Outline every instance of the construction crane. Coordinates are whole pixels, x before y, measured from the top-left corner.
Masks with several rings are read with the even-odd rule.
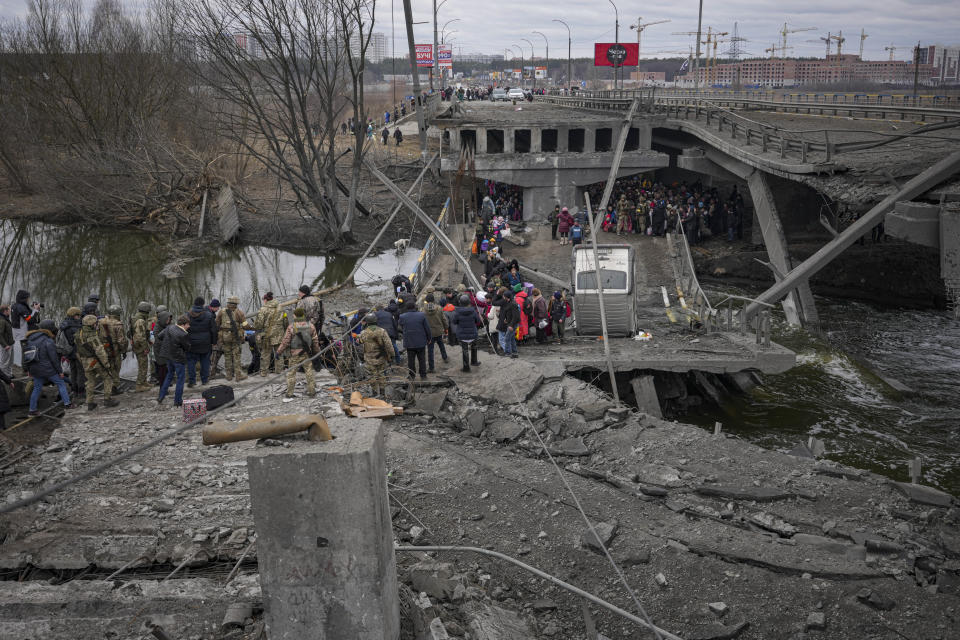
[[[785,22],[780,32],[782,39],[781,49],[785,51],[788,47],[787,46],[787,40],[788,34],[790,34],[807,31],[812,31],[817,29],[817,27],[797,28],[790,29],[788,23]]]
[[[702,35],[702,31],[689,31],[685,32],[672,32],[671,35],[690,35],[695,36],[695,40]],[[691,64],[695,64],[699,65],[698,56],[694,55],[691,59],[692,60]],[[698,50],[700,45],[697,45]]]
[[[894,59],[895,52],[899,47],[896,46],[892,44],[889,46],[885,46],[884,49],[885,51],[889,51],[889,61],[893,61]]]
[[[641,36],[643,31],[648,27],[653,25],[671,22],[670,19],[661,20],[645,23],[641,23],[643,17],[638,17],[637,23],[633,25],[630,25],[630,29],[637,31],[638,45],[638,61],[639,59],[641,44]]]
[[[864,42],[867,37],[869,37],[869,34],[866,34],[864,29],[862,27],[860,36],[859,57],[861,61],[863,57]]]
[[[712,86],[714,73],[716,72],[718,43],[722,42],[726,42],[726,40],[721,40],[720,36],[724,36],[729,35],[729,32],[713,32],[712,34],[708,33],[708,38],[705,42],[708,49],[711,36],[713,37],[713,52],[712,56],[708,61],[708,72],[709,82]]]
[[[836,35],[830,36],[837,44],[837,59],[842,55],[842,46],[846,39],[842,35],[842,30]]]
[[[816,39],[807,40],[807,42],[812,43],[824,42],[826,44],[825,59],[829,57],[833,39],[829,31],[826,37],[820,37]]]
[[[775,43],[768,48],[764,49],[764,53],[771,53],[771,59],[774,59],[776,56],[776,52],[779,51],[781,52],[781,57],[784,57],[786,50],[791,50],[795,47],[791,46],[787,47],[780,46]]]

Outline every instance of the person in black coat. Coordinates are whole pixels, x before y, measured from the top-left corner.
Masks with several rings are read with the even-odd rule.
[[[412,382],[416,373],[415,363],[418,363],[420,379],[425,381],[427,372],[426,361],[426,347],[431,338],[432,334],[428,321],[424,313],[416,309],[415,301],[411,300],[405,303],[400,316],[399,325],[403,335],[403,345],[407,353],[409,376]]]
[[[37,302],[30,303],[30,292],[26,290],[20,290],[16,292],[15,302],[11,308],[11,321],[13,332],[14,342],[21,342],[21,349],[26,336],[27,332],[37,330],[40,322],[40,304]]]
[[[186,372],[190,357],[191,341],[188,333],[191,325],[189,316],[185,314],[179,317],[176,325],[170,325],[164,331],[160,356],[167,364],[167,373],[161,385],[157,401],[158,405],[162,403],[175,375],[176,383],[174,407],[182,406],[182,396]]]
[[[70,364],[70,386],[72,391],[75,396],[79,396],[85,394],[85,379],[82,365],[76,350],[75,335],[82,328],[81,315],[81,309],[72,306],[68,310],[65,318],[58,329],[63,333],[72,350],[70,354],[66,356]]]
[[[513,292],[506,290],[492,303],[496,306],[500,307],[497,328],[501,348],[504,355],[509,355],[513,359],[518,357],[516,341],[516,330],[521,320],[520,310],[514,299]]]
[[[462,295],[460,299],[461,305],[455,309],[451,325],[451,329],[456,332],[457,339],[461,346],[463,367],[462,371],[471,372],[471,365],[477,366],[481,364],[478,360],[477,344],[478,336],[478,328],[482,322],[468,295]]]
[[[188,387],[194,387],[196,382],[196,366],[199,361],[201,384],[206,385],[209,381],[212,346],[217,343],[218,333],[214,317],[204,306],[204,299],[199,297],[194,300],[194,304],[188,315],[189,319],[189,348],[187,352],[186,370],[189,379]]]
[[[29,353],[33,353],[33,359],[26,366],[33,380],[33,389],[29,401],[29,415],[34,416],[38,415],[37,407],[44,383],[48,382],[57,385],[64,408],[72,408],[69,394],[54,341],[56,326],[52,320],[43,320],[40,324],[38,329],[27,333],[24,354],[25,362]]]
[[[397,319],[399,313],[396,316],[389,310],[391,305],[399,312],[395,301],[391,300],[386,309],[380,309],[375,311],[378,326],[386,331],[394,347],[395,359],[399,365],[401,359],[397,342],[399,335],[399,331]]]
[[[10,409],[9,399],[7,394],[6,387],[8,385],[12,388],[14,388],[14,384],[12,378],[5,373],[1,368],[0,371],[0,381],[2,381],[2,385],[0,385],[0,431],[6,430],[5,415]]]

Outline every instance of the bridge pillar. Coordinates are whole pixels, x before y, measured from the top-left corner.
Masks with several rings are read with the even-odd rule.
[[[756,169],[747,178],[756,218],[756,226],[760,229],[777,281],[789,272],[793,266],[788,253],[786,239],[774,198],[765,173]],[[804,281],[785,298],[782,303],[788,322],[793,325],[802,325],[804,319],[808,325],[817,326],[819,321],[812,294],[809,289],[809,281]]]
[[[503,154],[513,154],[515,151],[515,129],[503,129]]]
[[[570,208],[573,212],[577,204],[578,188],[574,185],[559,185],[524,187],[523,193],[524,219],[528,221],[546,220],[547,216],[553,209],[555,205]]]
[[[558,127],[557,152],[560,153],[565,153],[569,152],[569,127]]]
[[[583,153],[594,153],[596,150],[596,128],[586,128],[584,131],[584,144]]]
[[[485,155],[487,152],[487,132],[485,128],[477,128],[476,131],[476,155]]]
[[[542,153],[542,129],[538,127],[534,127],[530,130],[531,134],[530,153]]]

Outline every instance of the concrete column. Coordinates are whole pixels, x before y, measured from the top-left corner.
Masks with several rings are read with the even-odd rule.
[[[639,123],[637,126],[639,137],[639,143],[638,150],[648,150],[652,148],[652,126]]]
[[[756,170],[746,177],[755,211],[755,223],[760,229],[770,262],[774,266],[777,280],[789,273],[793,266],[788,252],[786,239],[772,192],[765,172]],[[801,313],[808,324],[815,326],[819,324],[818,317],[808,281],[804,281],[797,289],[805,288],[807,290],[798,296],[796,290],[791,292],[782,302],[788,323],[801,326]]]
[[[457,153],[461,150],[460,128],[450,128],[445,130],[450,131],[450,150]]]
[[[558,127],[558,153],[565,153],[569,152],[569,127]]]
[[[339,417],[329,423],[335,440],[319,443],[297,443],[293,449],[271,448],[256,451],[247,458],[252,508],[258,537],[258,561],[268,634],[271,640],[335,639],[396,640],[399,636],[399,601],[391,522],[386,484],[383,430],[379,420]]]
[[[515,153],[515,146],[514,142],[515,134],[514,129],[504,129],[504,154],[510,154]]]
[[[566,206],[573,211],[576,205],[577,187],[571,184],[565,185],[557,185],[546,186],[525,187],[523,191],[524,217],[525,221],[544,221],[557,203],[562,207]]]
[[[487,132],[485,128],[476,128],[477,144],[476,155],[481,155],[487,153]]]
[[[583,153],[594,153],[596,150],[596,128],[585,128],[584,143]]]
[[[530,129],[531,133],[531,153],[542,153],[542,129],[538,127],[534,127]]]

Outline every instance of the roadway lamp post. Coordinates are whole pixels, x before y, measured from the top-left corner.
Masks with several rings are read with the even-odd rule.
[[[446,28],[452,23],[460,20],[460,18],[455,18],[446,22],[441,29],[441,38],[440,42],[445,45],[445,38]],[[446,69],[444,68],[439,68],[441,85],[443,84],[445,79]],[[438,63],[439,65],[439,52],[437,50],[436,54]],[[452,33],[452,31],[448,33]]]
[[[545,79],[549,79],[549,42],[546,36],[542,32],[536,31],[531,32],[540,36],[545,40],[545,49],[546,53],[545,58],[546,58],[545,65]],[[536,79],[536,66],[534,63],[534,76]]]
[[[430,81],[431,92],[434,88],[434,76],[438,68],[438,39],[437,16],[439,8],[449,0],[443,0],[438,4],[436,0],[433,0],[433,61],[433,66],[431,70]]]
[[[571,58],[572,37],[570,28],[565,21],[558,19],[553,19],[554,22],[558,22],[564,25],[568,32],[568,44],[567,79],[568,89],[572,90],[572,81]]]
[[[521,67],[520,79],[521,81],[520,85],[522,89],[524,84],[523,80],[523,76],[524,56],[522,47],[518,45],[511,45],[512,48],[516,48],[520,53]]]
[[[618,9],[613,0],[608,0],[615,10],[615,43],[619,45],[619,16]],[[614,66],[614,88],[617,89],[617,79],[618,75],[617,66]]]
[[[530,40],[525,38],[520,39],[524,41],[531,47],[531,64],[534,65],[534,73],[532,79],[532,84],[534,91],[536,88],[535,65],[534,58],[535,60],[534,45]]]

